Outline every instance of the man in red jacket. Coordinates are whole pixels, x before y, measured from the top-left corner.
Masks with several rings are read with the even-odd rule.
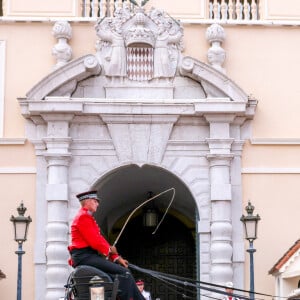
[[[69,262],[71,266],[76,267],[80,265],[87,265],[95,267],[112,276],[119,275],[119,288],[121,292],[119,294],[120,300],[143,300],[144,298],[138,290],[133,277],[128,269],[128,261],[124,259],[119,255],[115,246],[111,246],[102,235],[100,229],[93,216],[97,209],[100,201],[97,195],[97,191],[90,191],[79,194],[76,197],[80,200],[81,207],[74,219],[71,226],[71,243],[68,248],[71,255]]]

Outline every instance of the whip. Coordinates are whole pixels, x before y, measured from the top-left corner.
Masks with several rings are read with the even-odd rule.
[[[119,234],[113,244],[114,247],[116,245],[126,226],[133,214],[140,208],[149,202],[168,192],[172,191],[173,192],[172,194],[171,201],[170,201],[166,210],[163,216],[156,227],[152,234],[155,234],[158,229],[163,221],[174,199],[175,195],[175,188],[170,188],[146,200],[134,209],[130,214],[126,220]]]

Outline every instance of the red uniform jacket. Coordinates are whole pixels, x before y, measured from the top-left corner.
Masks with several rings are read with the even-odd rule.
[[[110,254],[110,244],[106,240],[101,234],[100,229],[94,218],[88,211],[86,208],[81,208],[75,217],[72,223],[71,228],[71,245],[68,246],[68,250],[71,251],[75,249],[79,249],[83,248],[90,247],[96,250],[101,254],[107,257],[112,261],[114,261],[120,257],[116,254]],[[72,265],[72,261],[70,259],[69,264]]]

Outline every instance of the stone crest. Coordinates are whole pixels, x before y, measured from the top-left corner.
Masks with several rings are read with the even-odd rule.
[[[97,42],[97,56],[104,70],[104,75],[112,77],[128,78],[129,80],[140,81],[144,81],[162,78],[171,78],[175,76],[178,64],[183,47],[183,29],[179,22],[175,20],[163,11],[152,8],[147,12],[140,6],[135,7],[133,11],[127,6],[116,10],[113,17],[107,17],[99,20],[95,26],[96,32],[99,39]]]

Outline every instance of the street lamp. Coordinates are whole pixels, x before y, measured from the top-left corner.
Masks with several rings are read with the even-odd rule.
[[[22,201],[20,205],[17,209],[18,213],[18,217],[11,216],[10,221],[13,222],[14,228],[14,238],[15,240],[18,244],[18,250],[14,252],[18,255],[18,268],[17,289],[17,300],[21,300],[22,282],[22,255],[26,252],[22,250],[22,245],[25,240],[26,242],[28,229],[29,224],[32,220],[30,216],[26,217],[24,215],[27,209],[26,206],[25,208]]]
[[[249,297],[250,295],[250,300],[254,300],[254,265],[253,254],[257,250],[253,248],[253,242],[257,237],[257,226],[259,219],[260,221],[260,217],[258,214],[255,216],[253,215],[254,207],[249,200],[247,207],[246,205],[247,216],[241,215],[243,216],[239,219],[243,222],[245,231],[245,237],[249,242],[249,249],[247,249],[247,251],[250,255],[250,290]]]

